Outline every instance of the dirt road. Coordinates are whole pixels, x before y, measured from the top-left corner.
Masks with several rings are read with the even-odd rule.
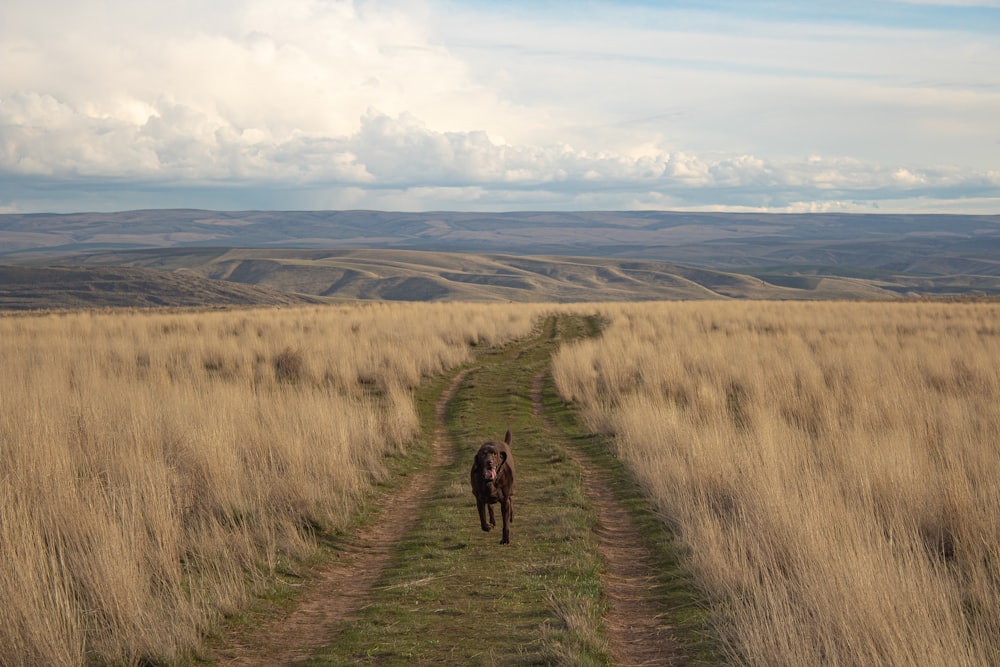
[[[621,482],[608,475],[547,412],[546,389],[551,354],[562,340],[584,334],[583,322],[570,318],[551,318],[535,337],[497,351],[481,354],[476,366],[459,371],[435,400],[431,461],[382,502],[380,515],[304,588],[293,610],[233,639],[216,656],[223,665],[358,664],[555,664],[673,665],[685,662],[667,619],[670,611],[660,590],[660,574],[646,536],[612,486]],[[472,453],[483,440],[497,438],[508,426],[513,432],[518,475],[512,545],[500,547],[498,533],[481,533],[467,478]]]

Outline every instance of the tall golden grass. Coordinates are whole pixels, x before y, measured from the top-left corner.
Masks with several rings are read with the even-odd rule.
[[[239,610],[273,573],[289,569],[313,552],[315,529],[334,530],[345,525],[368,489],[385,475],[385,457],[401,451],[420,429],[410,391],[425,378],[468,360],[470,344],[495,345],[529,333],[538,308],[455,304],[372,305],[207,312],[72,313],[0,317],[0,588],[6,595],[0,610],[0,663],[7,665],[168,662],[191,658],[203,636],[223,615]]]
[[[734,663],[757,665],[1000,665],[1000,306],[993,304],[728,303],[701,302],[604,307],[610,323],[602,338],[564,347],[555,360],[554,374],[562,396],[583,406],[594,429],[614,434],[615,446],[681,538],[694,577],[715,604],[721,631]]]

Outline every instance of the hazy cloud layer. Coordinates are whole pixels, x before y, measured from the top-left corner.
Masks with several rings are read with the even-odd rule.
[[[638,3],[485,3],[259,0],[255,2],[97,3],[15,0],[0,7],[0,211],[111,209],[143,207],[483,209],[671,208],[805,210],[923,210],[996,212],[1000,203],[1000,10],[995,2],[844,2],[837,14],[800,8],[797,3],[679,3],[665,10]]]

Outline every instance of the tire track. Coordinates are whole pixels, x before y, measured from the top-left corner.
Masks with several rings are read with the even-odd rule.
[[[581,468],[585,493],[594,504],[599,524],[595,532],[599,540],[599,550],[606,564],[606,571],[600,574],[603,590],[609,604],[609,610],[604,618],[613,664],[622,667],[635,667],[681,665],[685,663],[678,650],[670,626],[662,623],[666,612],[649,592],[657,583],[654,561],[630,512],[616,497],[605,473],[582,456],[570,450],[569,454]],[[548,370],[543,369],[533,379],[531,390],[533,412],[540,417],[547,428],[553,425],[544,415],[543,402],[544,381]]]
[[[360,531],[353,543],[338,554],[338,559],[316,575],[317,581],[306,591],[293,611],[254,630],[252,638],[231,638],[231,642],[218,656],[220,665],[236,667],[291,665],[305,661],[334,637],[337,629],[365,607],[372,588],[388,565],[397,545],[416,522],[420,511],[411,511],[423,505],[443,470],[454,461],[455,452],[444,426],[447,406],[467,374],[476,369],[469,368],[459,372],[435,403],[436,423],[432,438],[432,461],[425,469],[415,474],[397,491],[384,499],[379,514],[370,526]],[[399,507],[409,508],[407,512],[392,512]]]

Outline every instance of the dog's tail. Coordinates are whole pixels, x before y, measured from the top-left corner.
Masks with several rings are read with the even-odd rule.
[[[511,444],[512,438],[511,430],[510,429],[508,425],[508,427],[505,436],[504,441],[508,446]]]

